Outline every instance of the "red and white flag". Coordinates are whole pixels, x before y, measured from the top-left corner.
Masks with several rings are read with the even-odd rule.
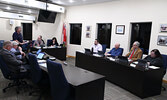
[[[65,45],[66,47],[67,42],[66,29],[66,24],[64,22],[63,26],[63,30],[62,34],[63,38],[62,41],[63,39],[63,45]]]

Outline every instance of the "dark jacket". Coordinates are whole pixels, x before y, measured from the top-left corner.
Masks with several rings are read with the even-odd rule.
[[[54,45],[59,46],[58,42],[53,43],[53,41],[51,41],[49,45],[50,46]]]
[[[22,63],[22,61],[16,59],[16,58],[15,54],[7,50],[3,49],[1,49],[0,52],[0,54],[7,65],[8,66],[10,71],[14,73],[18,73],[20,71],[20,67]]]
[[[163,61],[162,57],[153,58],[149,55],[145,58],[144,59],[145,61],[150,62],[150,65],[153,66],[159,67],[163,67]]]

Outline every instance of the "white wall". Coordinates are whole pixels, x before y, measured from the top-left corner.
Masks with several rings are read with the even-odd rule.
[[[77,6],[69,7],[67,8],[66,19],[65,19],[68,24],[71,23],[82,23],[83,28],[82,29],[82,41],[80,46],[76,45],[73,45],[69,44],[69,25],[68,28],[68,49],[67,54],[73,56],[75,56],[75,52],[78,50],[84,50],[84,48],[90,48],[93,43],[94,39],[96,38],[97,32],[97,23],[112,23],[112,29],[111,44],[111,48],[113,47],[116,42],[120,43],[122,48],[124,48],[124,55],[128,52],[130,43],[131,32],[130,31],[130,23],[133,22],[152,22],[152,30],[151,35],[150,46],[149,50],[151,50],[155,48],[158,48],[163,54],[167,54],[167,47],[157,45],[157,39],[158,35],[167,35],[167,33],[159,33],[159,28],[160,24],[165,23],[167,23],[167,15],[166,10],[167,8],[166,3],[167,5],[167,0],[115,0],[115,1],[98,4],[87,5],[81,6]],[[116,25],[125,25],[125,34],[123,35],[116,35],[115,32]],[[91,38],[85,38],[86,30],[86,26],[89,26],[88,25],[92,26],[92,31]]]
[[[12,40],[12,35],[16,26],[21,26],[21,23],[33,23],[33,40],[36,40],[39,35],[42,35],[45,42],[46,44],[46,40],[49,39],[54,38],[52,37],[57,37],[58,42],[61,43],[61,36],[64,18],[64,14],[57,14],[57,17],[55,23],[44,23],[40,22],[34,23],[31,21],[15,20],[14,19],[14,24],[12,25],[9,24],[9,20],[11,19],[0,18],[0,40]]]

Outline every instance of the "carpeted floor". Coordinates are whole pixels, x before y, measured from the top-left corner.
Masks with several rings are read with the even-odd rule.
[[[121,88],[107,81],[106,80],[105,89],[105,95],[104,100],[141,100],[140,98]],[[14,88],[9,89],[6,93],[2,93],[2,89],[7,85],[9,81],[5,79],[4,78],[0,70],[0,100],[37,100],[38,96],[29,96],[29,92],[32,90],[25,90],[20,92],[20,94],[16,94],[16,92]],[[161,95],[156,96],[144,99],[142,100],[167,100],[167,91],[162,91]],[[68,64],[71,65],[75,65],[75,59],[71,58],[68,58],[67,61]],[[50,100],[50,95],[45,95],[47,96],[44,96],[42,100]],[[167,89],[167,84],[164,84],[163,82],[163,87],[164,85]],[[32,84],[31,82],[30,84]]]

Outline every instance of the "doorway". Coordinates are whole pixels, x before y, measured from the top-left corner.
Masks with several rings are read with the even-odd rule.
[[[131,36],[130,49],[135,41],[141,42],[140,43],[140,47],[143,52],[143,54],[148,54],[149,50],[150,40],[152,25],[152,22],[146,22],[142,23],[131,23],[132,28],[131,32]]]
[[[99,40],[100,44],[105,44],[107,48],[110,48],[111,36],[112,27],[112,23],[104,23],[100,24],[97,24],[98,26],[97,39]]]

